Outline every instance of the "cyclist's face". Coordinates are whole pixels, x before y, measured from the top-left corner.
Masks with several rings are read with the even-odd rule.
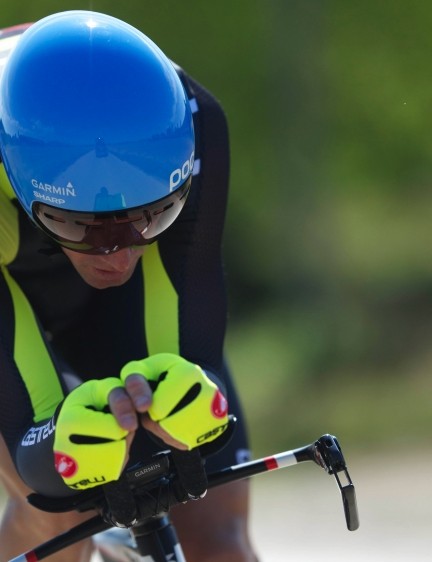
[[[126,248],[114,253],[106,255],[92,255],[75,252],[65,248],[62,249],[84,281],[94,288],[101,289],[118,286],[122,285],[129,280],[133,273],[139,259],[143,254],[145,250],[145,246]]]

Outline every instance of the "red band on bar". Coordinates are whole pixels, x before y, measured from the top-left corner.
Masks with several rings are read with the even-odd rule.
[[[278,464],[275,458],[273,457],[265,457],[264,460],[267,470],[273,470],[278,469]]]

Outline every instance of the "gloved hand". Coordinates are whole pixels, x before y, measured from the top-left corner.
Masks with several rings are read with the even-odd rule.
[[[65,483],[72,489],[81,490],[89,488],[118,479],[126,459],[127,451],[126,437],[129,432],[121,427],[111,413],[107,412],[109,394],[115,388],[124,386],[120,378],[107,378],[100,380],[90,380],[77,387],[65,398],[57,415],[54,444],[55,468],[62,477]]]
[[[161,353],[139,361],[133,361],[126,364],[121,371],[121,378],[124,382],[130,374],[141,374],[148,380],[153,391],[153,401],[147,412],[151,419],[159,424],[171,437],[180,442],[190,449],[214,440],[224,432],[228,424],[228,407],[227,402],[215,383],[211,381],[200,367],[175,354]]]

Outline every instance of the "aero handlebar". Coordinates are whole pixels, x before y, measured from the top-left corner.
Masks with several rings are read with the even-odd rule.
[[[351,531],[358,529],[359,521],[354,484],[351,479],[337,438],[326,433],[313,443],[300,448],[225,468],[219,471],[206,474],[203,468],[204,464],[197,449],[182,455],[191,460],[184,470],[174,451],[163,451],[152,457],[151,462],[139,464],[124,472],[119,480],[89,490],[67,498],[49,498],[36,494],[30,495],[28,499],[33,506],[45,511],[55,512],[96,510],[100,514],[39,546],[33,550],[12,560],[11,562],[32,561],[40,560],[81,540],[114,526],[130,528],[132,534],[139,534],[148,522],[163,518],[174,505],[204,496],[206,487],[213,488],[222,484],[250,477],[265,472],[311,461],[335,477],[342,499],[347,528]],[[191,494],[188,482],[183,479],[184,473],[189,474],[194,470],[199,476],[200,469],[202,478]]]

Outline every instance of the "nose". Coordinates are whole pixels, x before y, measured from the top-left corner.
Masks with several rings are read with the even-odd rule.
[[[124,248],[114,253],[106,255],[103,259],[105,264],[110,267],[113,271],[123,272],[127,271],[131,266],[135,264],[136,258],[136,252],[131,248]]]

